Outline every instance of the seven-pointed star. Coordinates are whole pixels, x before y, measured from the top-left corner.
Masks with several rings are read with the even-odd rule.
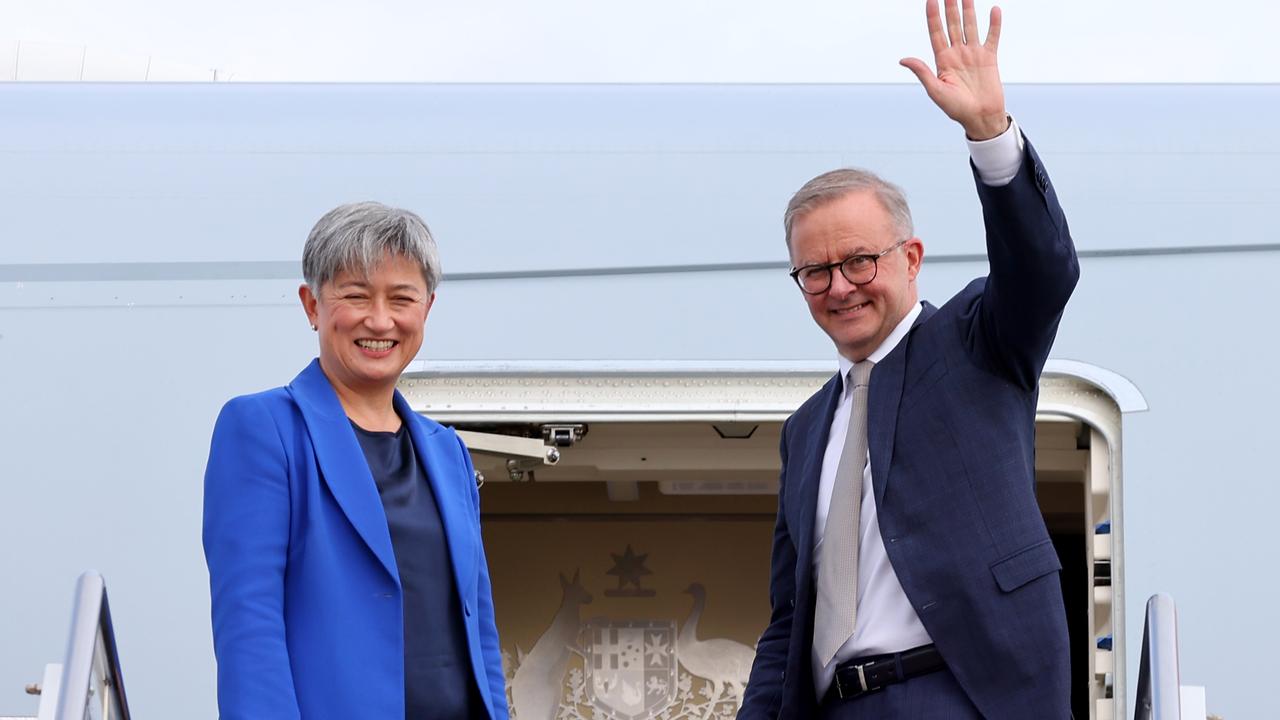
[[[620,589],[626,585],[631,585],[640,590],[640,578],[653,572],[643,566],[648,554],[636,555],[629,544],[622,555],[610,553],[616,565],[605,573],[618,576]]]

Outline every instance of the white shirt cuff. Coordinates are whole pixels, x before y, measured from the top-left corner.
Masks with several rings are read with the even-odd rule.
[[[973,163],[982,181],[989,186],[1006,186],[1016,175],[1021,165],[1024,146],[1023,138],[1015,120],[1010,116],[1010,126],[1005,132],[991,139],[975,141],[966,138]]]

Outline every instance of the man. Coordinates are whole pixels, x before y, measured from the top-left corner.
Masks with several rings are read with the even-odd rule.
[[[817,324],[829,335],[839,352],[841,371],[783,425],[778,515],[772,556],[771,621],[761,638],[739,718],[1069,718],[1069,652],[1057,557],[1036,503],[1034,484],[1034,421],[1039,378],[1079,269],[1064,216],[1037,156],[1006,112],[996,61],[1001,15],[993,7],[987,41],[979,42],[973,0],[946,0],[944,21],[934,0],[926,8],[937,74],[918,58],[903,60],[935,103],[966,130],[986,225],[990,274],[973,282],[939,309],[918,301],[916,281],[924,253],[900,190],[869,173],[847,169],[816,177],[794,195],[784,218],[794,277]]]

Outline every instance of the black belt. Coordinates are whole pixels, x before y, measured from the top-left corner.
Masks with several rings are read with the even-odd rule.
[[[828,703],[855,698],[878,690],[890,685],[942,669],[946,665],[934,645],[930,644],[893,654],[854,659],[837,666],[832,683],[822,701]]]

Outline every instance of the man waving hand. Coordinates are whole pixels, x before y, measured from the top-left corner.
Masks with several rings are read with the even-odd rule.
[[[855,169],[832,170],[807,182],[792,198],[783,217],[793,278],[810,314],[835,345],[840,371],[784,424],[781,445],[782,468],[770,587],[772,618],[761,638],[739,718],[931,719],[936,718],[1069,718],[1069,647],[1057,557],[1035,499],[1034,424],[1039,377],[1080,270],[1065,218],[1039,158],[1006,111],[996,60],[1002,14],[993,7],[986,41],[980,42],[972,0],[946,0],[944,19],[935,0],[925,6],[937,72],[917,58],[903,60],[931,98],[967,135],[985,228],[990,270],[940,307],[919,301],[916,281],[925,253],[901,189],[869,172]]]

